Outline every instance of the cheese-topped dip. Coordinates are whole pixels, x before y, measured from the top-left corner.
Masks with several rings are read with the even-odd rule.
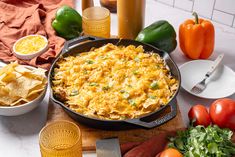
[[[167,104],[175,93],[178,87],[178,80],[172,76],[169,69],[159,54],[152,52],[146,53],[142,46],[135,47],[134,45],[124,46],[116,46],[112,44],[108,44],[98,48],[91,49],[89,52],[85,52],[61,58],[56,64],[57,67],[54,69],[53,84],[52,88],[55,96],[65,103],[68,107],[77,112],[88,116],[103,119],[119,120],[122,119],[135,118],[154,111]]]
[[[47,39],[44,37],[40,35],[31,35],[24,37],[17,41],[14,47],[14,51],[17,53],[24,54],[32,54],[38,52],[43,49],[47,46]]]

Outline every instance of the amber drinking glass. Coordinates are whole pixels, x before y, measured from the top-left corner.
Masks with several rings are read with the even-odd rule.
[[[83,31],[85,35],[90,35],[100,37],[109,38],[110,36],[110,12],[108,9],[101,7],[91,7],[86,9],[85,9],[82,14],[82,23]]]
[[[39,140],[41,155],[43,157],[82,157],[82,145],[81,132],[78,126],[75,124],[71,122],[67,121],[57,121],[49,124],[42,129],[39,135]]]

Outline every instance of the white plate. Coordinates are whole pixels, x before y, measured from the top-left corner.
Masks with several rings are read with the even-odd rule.
[[[215,99],[227,97],[235,93],[235,73],[233,70],[226,66],[222,65],[212,74],[210,78],[207,79],[206,84],[207,82],[207,86],[206,88],[203,92],[199,94],[195,94],[190,91],[194,85],[201,81],[204,77],[206,73],[209,69],[213,62],[214,61],[206,60],[195,60],[186,63],[180,66],[180,69],[182,81],[181,85],[185,90],[194,95],[202,98]]]

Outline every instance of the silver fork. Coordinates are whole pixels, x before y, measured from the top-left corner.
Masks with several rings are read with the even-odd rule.
[[[195,85],[190,91],[196,94],[198,94],[202,92],[206,87],[206,81],[217,68],[220,64],[224,56],[224,54],[220,54],[222,55],[219,55],[213,63],[209,70],[205,75],[204,79]]]

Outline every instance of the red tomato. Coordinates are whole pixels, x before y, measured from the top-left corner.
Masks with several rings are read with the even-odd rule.
[[[222,128],[228,128],[232,130],[235,130],[235,101],[231,99],[227,98],[222,98],[224,99],[219,99],[215,101],[211,104],[209,112],[213,123],[217,125]]]
[[[194,121],[195,120],[194,124],[193,122],[194,126],[198,125],[202,125],[206,127],[209,125],[210,125],[211,121],[211,119],[206,107],[200,104],[198,104],[192,107],[191,108],[188,113],[188,116],[191,121]]]
[[[178,150],[171,148],[169,148],[165,150],[160,154],[160,157],[183,157],[183,156]]]

